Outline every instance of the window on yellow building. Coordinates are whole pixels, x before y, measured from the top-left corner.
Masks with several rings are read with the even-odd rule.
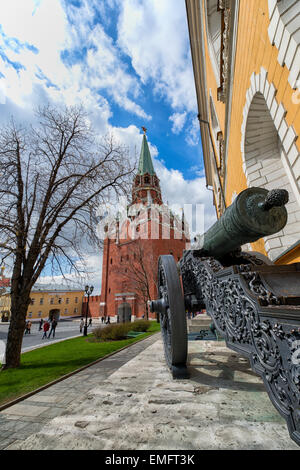
[[[50,304],[53,304],[54,302],[54,298],[51,298],[50,300]]]
[[[39,311],[38,313],[38,317],[41,317],[42,315],[42,311]]]
[[[74,313],[78,313],[78,308],[74,308]]]
[[[42,298],[40,298],[40,305],[43,305],[44,301],[44,299]]]
[[[71,299],[67,298],[66,299],[66,304],[69,304],[69,300]]]
[[[75,303],[78,303],[78,297],[75,297]]]
[[[218,6],[218,0],[207,0],[207,36],[210,56],[213,68],[218,82],[219,82],[219,72],[221,56],[221,19],[221,12]]]
[[[33,298],[31,298],[31,305],[34,305],[35,301],[35,299]]]
[[[62,302],[62,298],[59,298],[58,301],[59,304],[63,303]]]

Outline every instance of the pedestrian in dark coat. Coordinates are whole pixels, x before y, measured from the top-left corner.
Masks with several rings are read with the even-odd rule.
[[[51,324],[51,328],[50,332],[48,336],[48,338],[50,338],[52,331],[53,333],[53,339],[55,336],[55,330],[57,325],[57,321],[54,319],[53,319]]]
[[[41,317],[41,319],[39,323],[39,331],[42,330],[42,326],[43,326],[44,321]]]

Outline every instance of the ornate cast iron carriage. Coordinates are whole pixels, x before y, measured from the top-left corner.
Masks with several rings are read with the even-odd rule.
[[[177,267],[172,255],[161,256],[159,260],[158,273],[158,299],[150,302],[150,311],[160,313],[162,333],[166,360],[174,378],[188,378],[187,359],[187,337],[186,310],[196,312],[203,308],[211,317],[218,333],[223,336],[228,347],[249,358],[252,369],[262,378],[271,401],[286,421],[291,438],[300,446],[300,263],[285,265],[275,265],[266,257],[258,253],[241,251],[241,245],[278,232],[284,227],[287,221],[287,212],[284,206],[288,200],[288,193],[283,190],[274,190],[269,192],[261,188],[250,188],[241,193],[218,221],[204,235],[196,249],[185,251]]]

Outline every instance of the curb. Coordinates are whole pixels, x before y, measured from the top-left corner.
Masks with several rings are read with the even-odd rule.
[[[161,332],[156,332],[151,335],[147,336],[146,338],[140,339],[124,347],[106,355],[86,365],[55,380],[44,385],[33,391],[19,397],[15,399],[0,406],[0,412],[36,394],[76,374],[102,361],[107,358],[112,356],[140,342],[144,341],[150,337],[160,333]]]

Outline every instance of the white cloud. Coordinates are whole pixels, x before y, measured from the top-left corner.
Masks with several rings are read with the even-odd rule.
[[[195,215],[196,205],[203,205],[204,216],[203,227],[206,231],[216,220],[215,210],[212,203],[212,193],[206,187],[206,181],[205,177],[198,177],[191,180],[185,179],[182,173],[178,170],[166,168],[161,162],[154,158],[154,165],[160,181],[164,202],[169,204],[171,206],[176,206],[182,208],[192,205],[193,215]]]
[[[78,262],[78,268],[84,270],[85,274],[84,273],[80,276],[74,273],[69,274],[65,274],[65,277],[57,274],[40,276],[36,284],[43,285],[54,285],[58,287],[65,288],[68,286],[70,288],[76,288],[79,286],[84,289],[85,284],[94,285],[94,295],[99,295],[101,290],[102,264],[102,259],[103,253],[100,251],[96,253],[90,253],[85,256],[85,266]]]
[[[199,122],[197,117],[196,117],[191,121],[191,125],[188,127],[185,140],[187,144],[191,146],[195,146],[199,145],[200,137],[200,133]]]
[[[185,110],[195,112],[196,108],[196,99],[194,81],[190,56],[190,47],[188,37],[184,2],[177,2],[174,8],[174,0],[119,0],[119,6],[121,10],[118,26],[118,42],[120,46],[131,58],[133,67],[144,84],[152,80],[154,88],[158,94],[166,98],[174,110]]]
[[[88,111],[92,110],[94,114],[99,106],[97,121],[106,125],[111,114],[106,99],[100,94],[104,91],[122,108],[146,120],[152,119],[136,101],[141,92],[138,79],[128,72],[122,60],[120,52],[110,37],[106,35],[102,26],[98,24],[91,26],[96,14],[93,8],[98,3],[84,1],[82,8],[76,8],[69,3],[58,0],[23,1],[15,0],[0,0],[2,35],[0,33],[0,46],[8,59],[0,61],[1,102],[11,101],[21,108],[32,108],[37,85],[44,89],[44,101],[68,103],[68,105],[83,102]],[[72,57],[73,61],[64,63],[61,56],[63,52]]]
[[[173,122],[172,128],[172,132],[175,134],[179,134],[182,130],[184,126],[186,119],[187,113],[185,112],[183,113],[176,113],[172,114],[169,118],[169,120]]]

